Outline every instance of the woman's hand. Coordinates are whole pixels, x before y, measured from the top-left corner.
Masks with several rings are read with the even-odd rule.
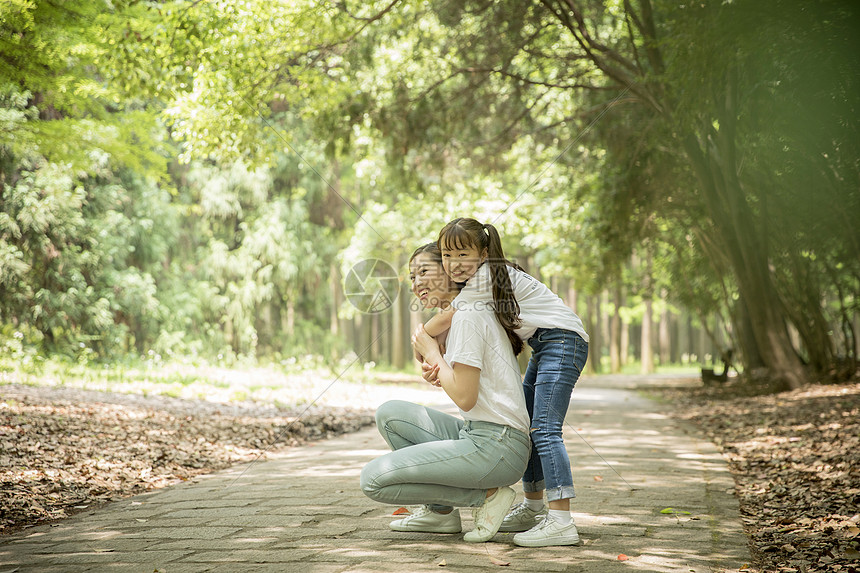
[[[438,379],[439,369],[439,365],[433,365],[423,362],[421,366],[422,366],[422,375],[423,379],[432,385],[436,387],[440,387],[442,382]]]
[[[446,343],[448,335],[450,331],[447,330],[435,337],[435,338],[439,346],[440,353],[443,355],[446,353]]]
[[[411,340],[414,351],[424,357],[424,361],[430,363],[437,363],[441,357],[439,346],[435,339],[430,336],[424,329],[423,325],[419,325],[413,334]]]

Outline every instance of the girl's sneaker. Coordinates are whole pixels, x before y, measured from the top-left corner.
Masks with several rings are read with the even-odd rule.
[[[528,531],[516,534],[513,539],[516,545],[527,547],[538,547],[572,545],[579,545],[581,541],[574,523],[563,525],[548,516],[539,524]]]
[[[428,506],[424,505],[419,507],[415,512],[401,519],[396,520],[390,523],[390,529],[394,531],[405,532],[450,533],[460,533],[462,528],[459,510],[455,509],[447,514],[443,514],[431,511]]]
[[[547,509],[545,505],[541,510],[536,511],[530,508],[524,503],[520,503],[513,508],[504,519],[499,531],[502,532],[524,532],[534,527],[546,518],[547,514]]]

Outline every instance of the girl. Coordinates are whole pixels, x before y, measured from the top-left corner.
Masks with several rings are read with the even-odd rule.
[[[533,351],[522,383],[531,420],[530,429],[533,448],[523,479],[525,502],[515,507],[506,517],[499,531],[519,532],[513,539],[517,545],[533,547],[578,544],[580,540],[570,512],[570,499],[575,496],[569,459],[562,438],[562,428],[572,392],[586,362],[588,351],[588,337],[578,316],[541,282],[511,265],[505,260],[499,235],[494,227],[468,218],[459,218],[446,225],[440,233],[437,243],[441,252],[444,270],[455,282],[465,282],[465,286],[450,306],[455,310],[467,306],[491,305],[500,323],[530,345]],[[451,312],[434,317],[424,328],[433,336],[443,327]],[[425,378],[433,380],[437,369],[424,365]],[[542,500],[545,489],[549,508],[547,513]]]
[[[452,321],[447,342],[448,351],[443,356],[436,341],[424,332],[416,333],[413,339],[414,349],[437,365],[436,385],[441,387],[460,409],[463,420],[436,410],[402,401],[386,402],[376,412],[378,429],[393,451],[367,464],[361,472],[361,486],[365,494],[377,501],[399,505],[422,503],[428,504],[413,514],[389,524],[394,531],[453,533],[461,531],[460,515],[452,506],[474,506],[475,528],[463,537],[468,542],[484,542],[495,536],[516,495],[509,486],[521,477],[529,458],[528,417],[524,395],[519,389],[519,370],[508,337],[491,310],[471,308],[464,304]],[[432,242],[417,250],[410,260],[411,289],[426,307],[448,308],[460,289],[442,270],[441,255]]]

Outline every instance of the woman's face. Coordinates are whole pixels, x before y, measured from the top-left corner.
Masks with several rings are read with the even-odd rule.
[[[436,308],[441,307],[443,302],[451,301],[456,292],[455,285],[444,271],[442,265],[428,253],[421,253],[414,257],[410,264],[410,279],[412,283],[412,291],[425,308]]]

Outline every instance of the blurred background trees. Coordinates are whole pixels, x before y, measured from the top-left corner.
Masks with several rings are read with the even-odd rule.
[[[506,253],[550,286],[582,316],[592,337],[590,368],[616,372],[635,361],[644,372],[670,363],[705,363],[732,347],[736,366],[795,387],[806,381],[852,376],[857,371],[860,276],[860,175],[858,10],[851,2],[777,0],[680,3],[657,0],[455,0],[359,2],[28,2],[16,0],[0,9],[0,347],[12,362],[53,355],[114,360],[155,352],[161,356],[275,360],[312,353],[333,360],[346,355],[403,368],[409,364],[408,332],[423,318],[407,289],[405,265],[411,252],[456,216],[472,216],[501,228]],[[370,257],[386,261],[404,278],[397,301],[383,312],[363,313],[350,304],[341,282],[354,264]]]

